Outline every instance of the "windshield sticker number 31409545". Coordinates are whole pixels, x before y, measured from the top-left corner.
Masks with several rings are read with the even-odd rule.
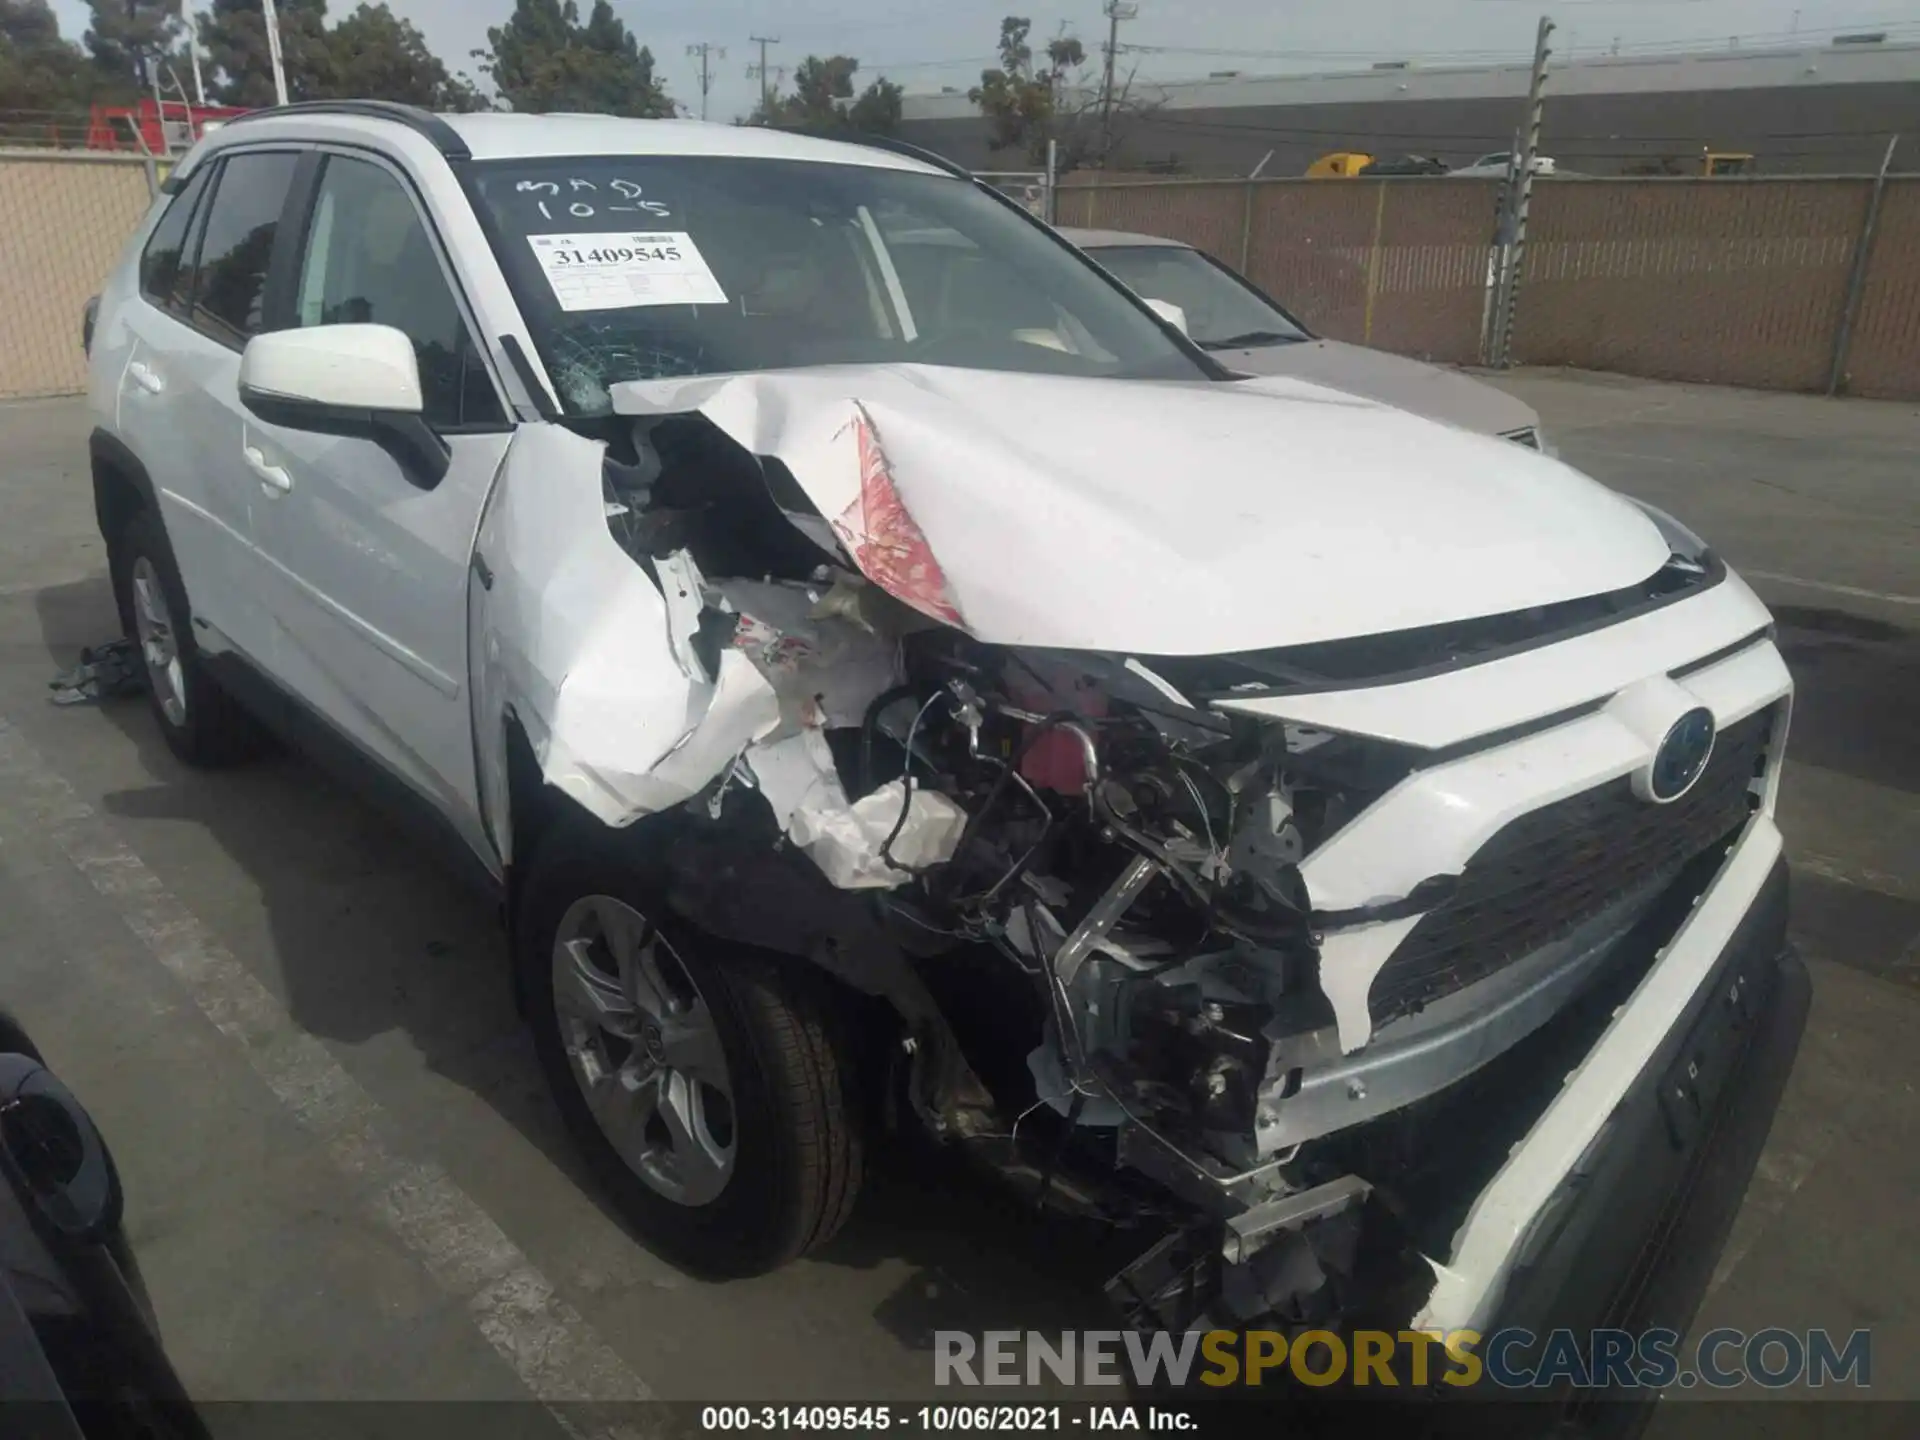
[[[676,304],[726,304],[727,297],[690,236],[686,232],[545,234],[527,237],[562,310],[579,311]]]

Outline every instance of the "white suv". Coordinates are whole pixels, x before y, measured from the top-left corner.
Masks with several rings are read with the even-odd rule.
[[[1755,1069],[1797,1039],[1774,800],[1791,688],[1762,604],[1686,529],[1534,452],[1296,380],[1233,377],[1047,228],[963,174],[919,154],[724,125],[490,114],[440,118],[394,105],[341,101],[243,116],[185,158],[100,299],[91,331],[94,484],[115,587],[169,745],[195,765],[242,758],[268,727],[333,747],[407,804],[503,907],[523,1003],[561,1109],[602,1182],[650,1243],[707,1272],[764,1271],[821,1244],[850,1212],[868,1144],[902,1128],[939,1135],[1041,1201],[1165,1234],[1112,1287],[1137,1324],[1375,1313],[1445,1329],[1569,1301],[1572,1274],[1628,1274],[1666,1195],[1683,1193],[1729,1103],[1773,1104]]]

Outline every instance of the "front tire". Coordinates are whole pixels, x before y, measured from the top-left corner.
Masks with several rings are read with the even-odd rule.
[[[224,767],[252,757],[261,749],[261,732],[255,722],[209,673],[194,638],[190,607],[165,530],[152,510],[141,509],[128,520],[111,551],[114,591],[122,610],[123,626],[139,652],[152,713],[170,750],[185,763],[202,768]]]
[[[861,1185],[863,1148],[833,993],[807,962],[723,944],[689,926],[666,907],[663,888],[635,837],[582,822],[552,833],[537,851],[521,895],[515,939],[517,974],[543,1070],[567,1125],[599,1182],[646,1244],[695,1273],[740,1277],[770,1272],[827,1242],[847,1219]]]

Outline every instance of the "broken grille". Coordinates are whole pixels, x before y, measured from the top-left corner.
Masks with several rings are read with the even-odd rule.
[[[1757,802],[1751,784],[1762,768],[1775,712],[1769,708],[1720,732],[1706,770],[1686,796],[1666,806],[1653,805],[1635,796],[1626,777],[1523,815],[1499,831],[1469,860],[1453,898],[1421,919],[1377,975],[1369,996],[1369,1011],[1376,1026],[1419,1009],[1512,964],[1580,926],[1630,889],[1677,874],[1685,863],[1741,825]]]

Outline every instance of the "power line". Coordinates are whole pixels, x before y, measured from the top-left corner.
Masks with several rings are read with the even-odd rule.
[[[1177,113],[1158,109],[1138,118],[1143,125],[1263,136],[1423,143],[1450,142],[1479,145],[1503,128],[1494,124],[1483,130],[1438,132],[1428,129],[1384,129],[1363,125],[1327,128],[1256,122],[1186,118]],[[1559,154],[1602,158],[1643,153],[1636,150],[1605,150],[1586,148],[1602,144],[1631,145],[1688,145],[1702,143],[1699,134],[1614,134],[1601,136],[1551,135],[1549,148]],[[1798,140],[1885,140],[1887,128],[1865,128],[1857,130],[1774,132],[1760,135],[1743,134],[1742,139],[1763,145]],[[1836,150],[1840,147],[1815,147],[1811,154],[1823,148]]]
[[[1525,51],[1510,47],[1428,51],[1412,55],[1380,49],[1309,50],[1305,49],[1273,50],[1145,44],[1125,44],[1118,47],[1126,52],[1219,58],[1355,60],[1405,59],[1412,63],[1455,60],[1525,59]],[[1734,36],[1696,36],[1622,43],[1617,48],[1617,54],[1641,54],[1692,51],[1723,53],[1726,39],[1739,40],[1743,49],[1776,42],[1813,41],[1817,32],[1788,30],[1756,32]],[[1920,21],[1863,21],[1850,24],[1822,25],[1819,32],[1885,31],[1891,37],[1920,29]]]
[[[991,55],[934,60],[919,60],[899,62],[875,62],[861,61],[863,68],[874,71],[895,71],[915,69],[946,68],[996,62],[999,57]]]

